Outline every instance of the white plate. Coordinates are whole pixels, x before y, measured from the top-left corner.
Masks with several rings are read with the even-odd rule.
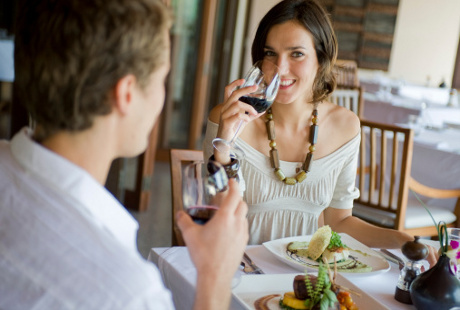
[[[341,271],[342,274],[347,277],[357,277],[368,276],[386,272],[391,268],[387,260],[382,256],[350,236],[343,233],[339,233],[344,244],[351,249],[350,255],[356,257],[358,261],[359,261],[373,268],[368,272],[347,272]],[[286,250],[288,243],[295,241],[309,241],[313,235],[309,235],[307,236],[299,236],[280,239],[275,240],[263,243],[263,246],[276,256],[280,260],[301,271],[305,271],[306,268],[313,269],[318,269],[318,262],[305,258],[303,263],[292,258],[288,255]]]
[[[240,284],[232,290],[233,296],[244,308],[252,310],[255,309],[254,302],[258,299],[271,294],[277,294],[281,295],[271,299],[268,303],[268,309],[272,310],[273,309],[279,310],[280,308],[278,302],[285,292],[293,291],[293,283],[294,277],[299,274],[264,274],[260,275],[243,275]],[[364,292],[348,280],[339,274],[338,274],[335,282],[361,294],[358,296],[352,293],[351,297],[359,309],[371,309],[373,310],[388,309],[388,308],[369,295]]]

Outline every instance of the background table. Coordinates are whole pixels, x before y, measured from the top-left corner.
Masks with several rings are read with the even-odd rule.
[[[378,93],[378,89],[372,88],[373,92],[364,92],[364,99],[363,118],[371,121],[402,126],[407,126],[411,115],[419,116],[422,127],[428,126],[420,130],[415,130],[414,144],[412,161],[411,176],[423,184],[432,187],[444,189],[456,189],[460,187],[460,108],[449,107],[434,101],[428,105],[422,105],[422,100],[414,95],[413,98],[400,96],[395,92],[385,96]],[[455,209],[456,199],[423,199],[429,204],[447,208],[451,211]],[[450,123],[454,127],[457,123],[459,128],[445,128],[443,123]],[[414,93],[418,88],[423,89],[423,87],[413,87],[409,90]],[[435,88],[430,91],[437,91]]]
[[[196,271],[191,261],[186,247],[172,247],[168,248],[152,248],[149,255],[148,259],[157,265],[162,275],[165,284],[172,292],[175,305],[177,309],[191,309],[194,299],[196,280]],[[391,268],[388,272],[379,274],[372,276],[354,277],[348,279],[368,294],[372,296],[390,309],[415,309],[415,306],[400,303],[394,299],[394,294],[396,285],[399,275],[399,269],[397,265],[390,263]],[[248,246],[247,253],[258,266],[267,274],[280,274],[293,273],[302,274],[302,272],[280,261],[263,246]],[[240,310],[244,309],[236,300],[232,298],[230,309]],[[392,252],[401,255],[399,250],[392,250]],[[432,244],[428,239],[423,241]]]

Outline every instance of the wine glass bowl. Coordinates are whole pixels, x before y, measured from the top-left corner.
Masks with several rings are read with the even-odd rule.
[[[245,96],[240,97],[239,100],[253,106],[258,113],[262,113],[268,109],[274,101],[278,92],[280,83],[279,69],[275,64],[266,60],[260,60],[254,64],[244,78],[246,82],[240,87],[247,87],[257,85],[258,87],[255,91]]]
[[[280,75],[278,67],[272,62],[265,60],[259,60],[252,66],[244,78],[245,81],[241,88],[257,85],[257,89],[254,91],[246,95],[239,98],[239,100],[254,107],[255,110],[259,113],[265,112],[273,103],[277,95],[280,84]],[[245,156],[244,151],[235,144],[235,140],[243,122],[241,119],[233,137],[230,141],[219,138],[213,139],[213,147],[222,153],[229,154],[229,156],[242,160]]]
[[[227,189],[228,179],[224,167],[219,163],[215,161],[210,161],[206,164],[202,161],[194,162],[186,166],[183,172],[182,192],[183,204],[183,208],[191,217],[194,222],[200,224],[205,224],[214,214],[218,208],[220,195],[218,194]]]

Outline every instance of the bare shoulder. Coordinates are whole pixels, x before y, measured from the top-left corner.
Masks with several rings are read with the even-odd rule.
[[[351,140],[359,133],[360,129],[360,121],[358,116],[353,112],[347,109],[332,103],[326,102],[324,104],[326,108],[327,113],[327,117],[326,121],[329,128],[333,131],[334,135],[340,139],[343,144]]]
[[[209,114],[209,120],[211,120],[213,122],[218,124],[220,122],[220,118],[221,110],[223,106],[223,104],[219,104],[212,108]]]

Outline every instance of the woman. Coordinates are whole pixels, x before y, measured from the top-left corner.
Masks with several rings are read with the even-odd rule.
[[[245,126],[236,141],[246,154],[245,160],[241,162],[241,182],[245,185],[244,198],[249,207],[250,244],[259,244],[266,241],[291,236],[313,234],[323,222],[329,225],[334,231],[347,233],[370,247],[385,248],[400,248],[405,242],[413,239],[410,235],[398,231],[379,228],[352,216],[353,200],[360,196],[355,184],[358,151],[360,140],[360,121],[353,112],[327,101],[328,95],[335,89],[336,83],[331,70],[337,58],[337,41],[327,14],[315,0],[285,0],[273,7],[260,22],[252,47],[252,60],[268,59],[280,68],[281,85],[278,95],[270,110],[260,115],[250,106],[237,99],[254,90],[250,87],[237,89],[244,81],[238,80],[228,85],[225,91],[225,101],[210,112],[205,142],[205,156],[215,155],[216,160],[228,165],[231,159],[226,155],[213,150],[211,140],[217,136],[227,140],[231,139],[240,120],[245,120]],[[274,132],[265,123],[271,119]],[[278,152],[279,162],[276,157],[274,149]],[[429,260],[434,261],[434,254]]]

